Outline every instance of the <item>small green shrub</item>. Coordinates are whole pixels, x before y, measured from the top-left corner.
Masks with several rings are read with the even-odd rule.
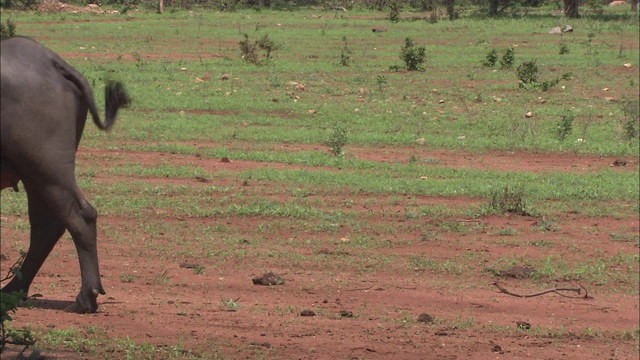
[[[15,36],[16,34],[16,27],[14,23],[10,20],[5,21],[7,24],[5,28],[4,24],[0,23],[0,39],[5,40],[3,39],[8,39]]]
[[[516,75],[519,81],[519,88],[526,88],[534,84],[538,81],[538,68],[536,63],[536,59],[531,61],[525,61],[518,67],[516,71]]]
[[[503,56],[500,60],[501,69],[511,69],[513,66],[515,60],[514,49],[515,48],[512,47],[508,48]]]
[[[401,3],[399,2],[395,2],[391,1],[388,5],[390,9],[389,20],[396,23],[400,21],[400,19]]]
[[[345,66],[349,66],[351,63],[351,58],[350,54],[353,52],[348,48],[347,38],[344,35],[342,39],[343,45],[343,47],[341,52],[340,61],[340,65]]]
[[[384,91],[384,87],[388,84],[387,78],[383,75],[380,75],[376,77],[376,84],[378,85],[380,92],[382,92]]]
[[[571,134],[573,129],[573,125],[574,115],[570,113],[563,115],[562,119],[559,120],[556,125],[556,136],[559,140],[563,141]]]
[[[253,64],[257,65],[261,65],[263,61],[260,59],[260,55],[258,54],[258,50],[264,50],[264,60],[271,60],[271,53],[280,48],[277,44],[269,38],[267,34],[266,34],[259,39],[252,42],[249,40],[249,36],[245,33],[244,36],[244,40],[239,41],[239,45],[242,59]]]
[[[524,192],[521,188],[514,190],[510,189],[508,185],[503,190],[494,189],[490,192],[488,205],[490,209],[499,213],[514,213],[520,215],[526,216],[530,215],[526,208],[526,202],[524,198]]]
[[[626,141],[631,145],[632,141],[639,138],[640,112],[638,99],[630,100],[626,99],[622,101],[622,110],[624,115],[623,119],[622,130],[622,138]]]
[[[344,155],[343,147],[347,144],[347,130],[341,127],[336,127],[326,140],[325,139],[324,145],[328,146],[331,154],[334,156],[339,157]]]
[[[411,71],[425,71],[424,63],[426,62],[426,51],[425,47],[419,47],[415,46],[411,38],[407,37],[405,40],[405,45],[402,49],[401,53],[400,58],[404,61],[406,70]],[[397,70],[399,67],[391,67],[392,70]]]
[[[496,50],[492,49],[487,55],[481,64],[485,67],[491,67],[495,66],[495,65],[498,60],[498,54]]]
[[[30,346],[36,343],[33,333],[28,328],[12,329],[9,324],[12,320],[11,314],[15,313],[17,308],[26,296],[23,291],[9,293],[5,292],[1,293],[0,298],[0,352],[1,354],[7,344],[24,346],[23,352]],[[1,280],[3,282],[9,280],[15,276],[19,278],[22,276],[20,269],[26,255],[26,252],[21,252],[21,256],[11,267],[7,276]]]
[[[569,54],[570,52],[570,50],[568,46],[565,41],[563,41],[560,43],[559,54],[562,55]]]

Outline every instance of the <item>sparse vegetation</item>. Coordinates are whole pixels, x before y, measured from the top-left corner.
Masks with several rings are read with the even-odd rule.
[[[532,341],[570,338],[572,346],[589,342],[589,351],[625,358],[637,356],[637,324],[627,318],[638,293],[638,137],[626,137],[627,124],[638,112],[625,100],[637,98],[638,45],[629,41],[637,32],[636,19],[605,6],[605,21],[588,12],[573,23],[577,32],[563,36],[572,52],[558,56],[559,36],[543,34],[563,18],[541,9],[516,7],[494,21],[465,6],[458,21],[442,20],[445,8],[439,3],[422,15],[406,7],[398,23],[389,23],[387,4],[378,12],[361,10],[356,2],[343,9],[310,7],[293,11],[246,11],[240,3],[235,12],[211,12],[194,3],[190,12],[177,9],[160,17],[139,5],[122,14],[11,12],[21,34],[38,37],[49,34],[44,41],[87,76],[101,105],[100,78],[113,71],[132,87],[137,99],[111,133],[87,131],[79,147],[77,169],[79,184],[99,212],[99,253],[107,295],[98,297],[100,313],[79,318],[48,307],[61,294],[65,294],[58,306],[65,306],[79,285],[76,265],[77,257],[70,236],[58,244],[31,289],[36,309],[18,309],[11,325],[31,324],[39,349],[64,357],[67,350],[89,359],[181,359],[321,357],[313,335],[331,329],[333,351],[366,357],[370,351],[352,348],[353,338],[385,339],[370,349],[394,357],[420,357],[427,349],[436,357],[475,355],[478,349],[466,340],[466,332],[488,336],[503,346],[525,336]],[[616,325],[596,323],[578,306],[568,313],[531,313],[524,317],[491,319],[481,310],[469,317],[467,302],[455,302],[462,292],[478,297],[477,304],[503,304],[491,281],[516,265],[528,269],[510,280],[509,288],[522,294],[547,289],[559,283],[581,282],[603,307],[616,303]],[[25,193],[2,191],[2,253],[12,255],[29,241],[29,224]],[[426,44],[425,72],[409,71],[398,55],[407,38]],[[548,358],[568,349],[566,342],[558,341],[552,346],[502,349],[511,357]],[[266,32],[279,49],[266,58],[264,48],[254,47],[260,67],[239,57],[239,39],[253,46]],[[535,85],[517,90],[514,71],[527,56],[536,57],[539,77]],[[260,286],[251,281],[268,268],[285,275],[288,282]],[[510,43],[518,53],[512,70],[500,70],[498,63]],[[427,291],[434,299],[433,306],[417,309],[413,298]],[[552,80],[569,70],[575,73],[575,83]],[[435,336],[447,341],[447,347],[424,348]],[[436,316],[432,324],[415,320],[423,310]],[[491,69],[479,63],[496,46]],[[565,301],[554,295],[526,303]],[[315,318],[298,317],[303,309],[313,309]],[[314,347],[282,346],[282,339]],[[518,319],[531,322],[531,329],[518,328]],[[68,328],[76,320],[93,326]],[[79,34],[100,34],[99,41]]]

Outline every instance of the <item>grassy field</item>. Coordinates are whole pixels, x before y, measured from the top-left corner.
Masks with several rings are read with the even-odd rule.
[[[31,326],[38,335],[37,347],[66,358],[112,358],[241,358],[424,358],[425,354],[495,358],[494,342],[510,356],[588,358],[633,356],[638,350],[639,143],[638,138],[638,17],[620,9],[569,21],[550,8],[492,20],[466,11],[459,20],[430,22],[428,13],[404,13],[402,22],[389,22],[387,13],[366,11],[335,12],[308,9],[293,11],[170,11],[162,15],[132,9],[125,14],[2,12],[2,21],[13,20],[19,35],[32,36],[81,71],[93,85],[100,104],[105,77],[123,80],[135,100],[109,134],[88,125],[78,153],[77,176],[85,195],[100,212],[99,233],[101,268],[108,295],[98,299],[102,312],[91,316],[68,315],[46,301],[71,301],[80,282],[74,250],[67,234],[52,254],[31,290],[45,297],[33,300],[35,306],[17,311],[15,324]],[[25,193],[2,193],[2,253],[11,259],[28,246],[28,220]],[[584,286],[595,300],[535,297],[524,300],[496,293],[495,281],[530,293],[558,286]],[[426,51],[425,71],[407,71],[401,53],[407,37]],[[560,80],[545,92],[539,85],[520,87],[516,69],[533,60],[538,68],[539,83]],[[269,270],[285,275],[285,284],[258,291],[250,279]],[[261,41],[273,50],[255,49],[259,64],[247,62],[239,43]],[[303,308],[315,310],[314,324],[297,315]],[[499,64],[508,48],[516,55],[510,67]],[[573,33],[549,34],[551,28],[571,24]],[[350,321],[335,313],[350,306],[354,316]],[[492,66],[482,65],[495,48],[498,62]],[[416,316],[428,311],[436,320],[425,323]],[[533,326],[527,333],[515,320],[526,320]],[[508,276],[515,269],[525,270],[524,276]]]

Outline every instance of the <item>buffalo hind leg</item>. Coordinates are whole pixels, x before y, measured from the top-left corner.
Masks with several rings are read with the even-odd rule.
[[[16,275],[1,291],[6,293],[18,291],[23,291],[26,297],[33,280],[44,262],[65,230],[65,226],[59,218],[54,216],[43,200],[34,192],[27,189],[29,216],[31,232],[30,237],[30,244],[27,254],[20,270],[21,276]]]
[[[77,251],[80,264],[82,283],[82,288],[76,299],[77,305],[80,307],[79,312],[95,312],[97,309],[97,295],[106,293],[102,286],[99,271],[97,248],[97,234],[96,225],[98,214],[95,208],[83,197],[81,193],[77,189],[76,196],[77,214],[73,214],[68,227],[74,242]]]

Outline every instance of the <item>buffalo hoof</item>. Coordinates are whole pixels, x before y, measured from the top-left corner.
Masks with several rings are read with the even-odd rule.
[[[66,310],[70,312],[81,313],[95,313],[98,308],[97,301],[97,297],[100,293],[103,295],[107,293],[100,286],[100,289],[95,288],[88,292],[82,291],[78,294],[76,298],[76,302],[67,308]]]

